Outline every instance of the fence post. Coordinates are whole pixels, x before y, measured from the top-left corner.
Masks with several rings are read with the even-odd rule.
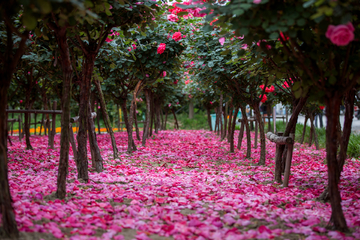
[[[292,143],[293,144],[288,144],[287,154],[286,159],[285,171],[284,176],[284,180],[283,187],[288,187],[289,179],[290,174],[291,164],[293,149],[294,144]],[[294,134],[292,133],[288,136],[291,137],[293,140],[294,138]]]

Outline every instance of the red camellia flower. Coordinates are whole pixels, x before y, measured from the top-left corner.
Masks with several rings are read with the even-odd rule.
[[[323,106],[319,106],[319,107],[322,111],[325,107]]]
[[[275,90],[274,86],[269,87],[271,88],[266,87],[265,92],[268,93],[273,92]]]
[[[182,39],[182,35],[181,32],[175,32],[172,37],[172,39],[175,39],[173,40],[178,41]]]
[[[261,100],[262,103],[265,103],[267,99],[267,96],[264,94]],[[258,97],[261,98],[261,95]]]
[[[158,47],[157,49],[157,53],[160,54],[161,54],[165,51],[166,47],[166,44],[165,43],[161,43]]]

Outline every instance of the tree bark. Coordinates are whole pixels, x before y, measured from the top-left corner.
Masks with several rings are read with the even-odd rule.
[[[83,179],[86,183],[89,179],[88,172],[87,143],[88,118],[91,113],[89,113],[89,107],[88,107],[90,99],[91,81],[94,63],[96,57],[96,53],[90,52],[84,56],[85,58],[83,67],[82,72],[82,77],[80,85],[80,92],[79,115],[79,130],[77,135],[78,149],[78,158],[77,163],[78,175],[78,179]]]
[[[193,119],[194,117],[194,106],[193,101],[194,100],[190,99],[189,104],[189,119]]]
[[[118,150],[117,148],[115,139],[113,129],[110,123],[109,115],[108,115],[106,106],[103,94],[100,83],[98,79],[95,80],[95,85],[97,89],[99,96],[100,104],[101,112],[102,110],[103,120],[105,125],[109,134],[110,134],[113,151],[113,155],[114,159],[118,158]]]
[[[151,91],[150,94],[150,114],[151,118],[150,119],[150,123],[149,136],[152,136],[153,130],[154,114],[154,96],[152,95],[154,95]]]
[[[169,109],[165,108],[165,117],[163,129],[166,130],[167,130],[167,125],[166,127],[167,124],[168,110]]]
[[[25,113],[24,128],[25,132],[26,148],[28,150],[33,150],[32,146],[31,145],[30,138],[30,134],[29,117],[29,113]],[[30,109],[30,93],[31,89],[26,91],[26,99],[25,108],[26,110]]]
[[[88,112],[89,116],[88,117],[88,125],[89,143],[91,151],[92,159],[92,166],[97,172],[101,172],[103,169],[103,160],[101,156],[100,150],[98,145],[95,131],[95,127],[93,118],[91,112],[92,114],[92,109],[90,104],[89,102],[88,108]]]
[[[326,135],[326,149],[327,155],[326,155],[328,171],[328,186],[329,192],[332,211],[330,222],[334,225],[335,229],[343,232],[348,230],[348,229],[342,209],[341,204],[341,198],[338,186],[338,180],[337,178],[340,167],[337,161],[337,144],[338,134],[337,127],[339,119],[339,112],[340,108],[341,98],[342,97],[335,93],[331,96],[327,97],[326,102],[326,114],[327,118]]]
[[[52,117],[52,129],[51,134],[49,131],[49,135],[48,139],[49,143],[49,147],[50,149],[54,149],[54,140],[56,132],[56,114],[53,114]],[[53,110],[56,110],[57,104],[57,103],[55,100],[53,103]]]
[[[308,97],[301,97],[301,98],[294,100],[293,101],[293,106],[294,106],[292,115],[291,115],[290,119],[287,123],[283,136],[289,136],[290,133],[295,133],[298,116],[306,102]],[[284,154],[285,146],[286,145],[280,145],[278,150],[279,152],[280,153],[276,155],[275,163],[278,163],[281,162],[283,166],[285,163],[286,154]],[[283,173],[284,167],[278,168],[274,167],[277,169],[281,169],[281,173],[282,171]],[[280,173],[278,173],[276,171],[275,175]]]
[[[173,108],[171,109],[174,117],[176,129],[179,129],[178,121],[177,120],[175,111]]]
[[[245,126],[245,122],[244,117],[241,122],[240,131],[239,130],[238,140],[237,149],[239,149],[240,151],[242,144],[242,143],[244,132]]]
[[[255,112],[255,116],[258,123],[259,128],[260,132],[260,158],[258,164],[261,165],[265,165],[265,152],[266,148],[265,143],[265,135],[264,126],[260,112],[259,108],[258,103],[256,103],[252,105]]]
[[[312,113],[311,112],[309,117],[310,119],[310,127],[311,125],[310,130],[310,132],[308,146],[311,147],[312,145],[313,138],[314,132],[314,127],[313,120],[314,118]]]
[[[224,126],[224,131],[222,131],[221,136],[221,141],[225,139],[227,135],[228,131],[227,127],[228,119],[227,121],[228,111],[229,105],[227,101],[225,104],[224,111],[221,113],[223,113],[224,123],[223,122]],[[229,129],[230,131],[231,124],[229,124]],[[228,140],[229,142],[229,139]]]
[[[319,144],[317,135],[315,126],[314,125],[314,117],[313,113],[310,117],[311,125],[312,133],[311,133],[313,136],[316,149],[317,150],[319,150]],[[309,146],[311,146],[310,144],[309,142]]]
[[[132,125],[130,125],[130,124],[127,112],[126,104],[126,100],[124,100],[120,105],[123,112],[123,116],[127,132],[128,136],[128,148],[127,152],[130,153],[132,153],[132,151],[136,151],[137,150],[134,142],[132,136],[132,131],[131,132],[131,137],[129,137],[130,135],[129,129],[131,128],[131,131],[132,129]],[[129,150],[130,147],[130,152]]]
[[[142,142],[142,146],[145,147],[147,138],[148,138],[149,133],[150,117],[151,119],[150,113],[151,103],[150,94],[150,90],[146,89],[144,90],[146,101],[146,120],[144,125],[143,134]]]
[[[230,140],[230,153],[233,153],[234,151],[234,136],[236,121],[237,114],[239,110],[239,107],[237,107],[236,106],[235,111],[233,118],[234,118],[231,125]],[[229,125],[230,127],[230,122]]]
[[[136,114],[137,109],[137,105],[135,101],[134,110],[134,117],[133,115],[134,119],[136,133],[136,137],[138,141],[141,141],[139,129],[138,125],[137,116],[137,112]]]
[[[3,227],[5,234],[11,237],[17,237],[19,233],[17,227],[14,210],[12,204],[12,199],[9,186],[8,177],[8,171],[7,148],[6,150],[7,140],[6,136],[7,128],[6,110],[7,102],[7,95],[10,84],[11,79],[13,72],[5,68],[1,75],[0,73],[0,210],[2,217],[2,221]]]
[[[212,126],[211,119],[210,108],[206,107],[207,113],[207,118],[210,132],[211,131],[213,131]]]
[[[98,101],[96,105],[97,117],[97,121],[96,119],[97,123],[98,129],[98,134],[101,134],[100,123],[100,114],[99,103]]]
[[[279,154],[279,149],[280,145],[276,144],[276,153],[275,160],[279,161],[277,162],[275,162],[275,171],[274,175],[275,177],[275,181],[279,183],[282,183],[282,179],[281,175],[282,171],[281,162],[281,157],[280,159],[277,155]],[[283,133],[278,133],[278,136],[283,136]]]
[[[139,91],[141,90],[142,80],[140,80],[136,85],[134,90],[133,91],[133,98],[131,102],[130,109],[130,111],[128,119],[128,124],[129,128],[127,129],[128,135],[128,148],[127,152],[130,153],[137,150],[136,146],[134,142],[132,132],[133,134],[133,120],[136,106],[136,98]],[[125,107],[126,109],[126,104]]]
[[[221,132],[220,136],[224,135],[223,134],[224,129],[223,128],[222,112],[223,102],[223,94],[220,95],[219,108],[219,120],[220,132]]]
[[[308,116],[306,113],[305,118],[305,120],[303,129],[302,136],[300,142],[300,144],[303,144],[305,138],[306,126],[308,120]]]

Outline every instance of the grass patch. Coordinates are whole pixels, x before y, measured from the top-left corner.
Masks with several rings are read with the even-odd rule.
[[[202,129],[209,130],[209,126],[207,120],[207,115],[205,111],[199,111],[194,114],[194,118],[193,119],[189,119],[189,117],[188,113],[184,112],[176,115],[179,125],[180,129],[191,130],[198,130]],[[173,129],[174,127],[174,118],[172,114],[171,115],[169,114],[168,116],[167,129]]]

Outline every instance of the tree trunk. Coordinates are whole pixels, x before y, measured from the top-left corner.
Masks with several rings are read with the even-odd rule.
[[[150,113],[151,103],[150,94],[150,90],[146,89],[144,90],[146,101],[146,119],[143,130],[142,146],[145,147],[146,143],[146,140],[149,136],[148,137],[149,133],[150,117],[151,119]]]
[[[327,155],[326,155],[328,171],[328,186],[329,192],[332,211],[330,222],[334,225],[335,229],[343,232],[348,230],[347,224],[342,210],[341,203],[341,198],[338,186],[338,181],[337,177],[340,170],[340,167],[337,161],[337,144],[338,134],[337,127],[339,119],[339,113],[341,100],[341,96],[336,95],[338,94],[333,94],[333,96],[326,98],[326,114],[327,118],[326,135],[326,149]]]
[[[212,126],[211,119],[210,108],[206,107],[207,113],[207,118],[210,132],[211,131],[213,131]]]
[[[179,129],[178,121],[177,120],[175,111],[173,108],[171,109],[174,117],[176,129]]]
[[[137,116],[137,112],[136,114],[137,109],[137,105],[135,101],[134,110],[134,117],[133,115],[134,119],[136,133],[136,137],[138,141],[141,141],[139,129],[138,125]]]
[[[302,136],[300,142],[300,144],[303,144],[305,136],[306,129],[306,125],[308,120],[308,116],[306,113],[305,118],[305,120],[303,129]]]
[[[230,140],[230,153],[233,153],[234,151],[234,136],[236,121],[237,114],[239,110],[239,107],[236,106],[235,111],[233,118],[234,118],[231,125]],[[230,122],[229,125],[230,127]]]
[[[189,104],[189,119],[193,119],[194,117],[194,106],[193,101],[194,100],[190,99]]]
[[[100,123],[100,114],[99,103],[98,101],[96,105],[97,117],[97,121],[96,119],[97,123],[98,129],[98,134],[101,134]]]
[[[157,98],[155,99],[154,100],[154,111],[155,117],[154,115],[155,125],[154,123],[155,127],[154,127],[155,129],[155,133],[158,134],[160,129],[160,108],[159,99]]]
[[[242,143],[244,132],[245,126],[245,122],[244,117],[241,122],[240,131],[239,130],[238,140],[237,149],[239,149],[240,151],[242,144]]]
[[[134,90],[133,92],[133,96],[130,107],[130,111],[128,119],[128,125],[129,127],[127,133],[128,131],[128,148],[127,152],[130,153],[137,150],[136,146],[134,142],[132,132],[133,134],[133,120],[135,112],[136,104],[136,100],[138,92],[140,92],[142,83],[142,80],[140,80],[136,85]],[[126,105],[125,106],[126,108]]]
[[[7,140],[6,136],[7,128],[6,110],[7,102],[7,95],[10,84],[11,79],[13,72],[11,72],[7,69],[3,69],[7,72],[0,74],[0,210],[2,217],[1,222],[2,220],[3,227],[5,234],[11,237],[15,237],[18,236],[18,232],[17,225],[15,219],[15,215],[14,210],[12,204],[12,200],[8,182],[7,149],[6,150]]]
[[[303,97],[293,101],[294,109],[289,121],[287,123],[283,136],[289,136],[290,133],[295,133],[298,116],[306,102],[308,97]],[[284,153],[285,147],[285,145],[280,145],[278,150],[279,152],[280,153],[276,156],[275,163],[283,162],[281,163],[285,164],[286,153],[285,155]],[[275,165],[275,169],[280,169],[282,173],[284,169],[283,167],[279,168],[276,168],[276,166]],[[275,176],[276,175],[280,173],[275,172]],[[283,154],[284,155],[284,159],[283,156]]]
[[[265,134],[263,121],[262,121],[260,112],[259,108],[258,103],[254,103],[253,106],[255,112],[255,116],[257,120],[260,131],[260,149],[261,147],[260,154],[260,158],[258,164],[261,165],[265,165],[265,152],[266,148],[265,143]]]
[[[233,105],[231,102],[229,110],[230,111],[229,114],[229,119],[228,123],[229,121],[228,125],[229,123],[228,132],[228,141],[230,141],[229,137],[230,138],[231,127],[229,126],[232,126],[233,112]],[[235,121],[236,119],[237,115],[236,117],[235,115]],[[237,112],[239,111],[238,109]]]
[[[219,108],[219,120],[220,130],[221,128],[220,132],[221,132],[220,136],[223,136],[223,130],[224,132],[223,124],[222,115],[223,99],[223,94],[220,95]]]
[[[154,115],[154,96],[152,95],[154,95],[151,91],[150,93],[150,97],[151,103],[150,108],[151,116],[150,123],[149,136],[152,136],[153,131]]]
[[[88,109],[88,115],[89,113],[88,120],[88,125],[89,143],[91,151],[92,159],[92,168],[96,170],[97,172],[101,172],[103,169],[103,160],[101,156],[100,150],[98,145],[96,136],[95,129],[94,121],[92,117],[92,109],[90,104],[89,102]]]
[[[268,125],[268,132],[271,132],[272,131],[271,124],[271,120],[270,122],[271,118],[270,116],[271,114],[271,109],[272,111],[271,106],[270,104],[267,104],[267,111]]]
[[[228,130],[227,127],[228,119],[227,121],[228,111],[229,105],[227,101],[225,104],[224,111],[221,113],[223,113],[224,123],[224,131],[222,131],[221,136],[221,140],[224,140],[226,138]],[[229,129],[230,131],[231,124],[229,124]],[[229,139],[228,140],[229,142]]]
[[[219,107],[218,107],[216,109],[215,107],[216,117],[215,129],[214,130],[217,135],[219,135],[219,125],[220,127],[219,122],[219,118],[220,120],[219,115]]]
[[[166,130],[167,130],[167,125],[166,127],[167,124],[168,110],[166,107],[165,114],[164,126],[163,129]]]
[[[137,149],[132,137],[132,125],[130,125],[129,119],[127,114],[126,101],[125,99],[120,105],[123,112],[123,116],[127,132],[128,136],[128,148],[127,152],[130,153],[132,153],[132,151],[136,151]],[[131,127],[131,132],[129,130]],[[131,135],[129,134],[131,133]]]
[[[32,146],[31,145],[30,138],[30,134],[29,117],[29,113],[25,113],[24,127],[25,131],[26,149],[29,150],[33,150]],[[30,109],[30,91],[26,91],[26,99],[25,108],[26,110]]]
[[[258,139],[258,131],[259,133],[258,129],[258,125],[259,125],[257,121],[257,120],[253,121],[251,121],[251,123],[255,122],[255,129],[254,144],[254,148],[257,149]],[[255,117],[253,118],[256,119]]]
[[[103,120],[109,134],[110,134],[113,151],[113,155],[114,159],[118,158],[118,150],[117,148],[113,130],[111,125],[110,122],[109,115],[108,115],[106,106],[103,94],[100,83],[98,79],[95,80],[95,85],[97,89],[99,96],[101,111],[102,109]]]
[[[311,136],[312,134],[314,139],[316,150],[319,150],[319,144],[317,136],[316,129],[314,125],[314,116],[312,113],[310,116],[311,126],[312,131],[311,132]],[[310,144],[309,146],[311,146]]]
[[[314,127],[313,120],[314,118],[312,113],[310,113],[310,127],[311,125],[310,130],[310,132],[308,146],[311,147],[313,138],[314,131]]]
[[[160,108],[159,112],[160,111],[161,124],[160,125],[160,130],[164,130],[164,119],[163,114],[164,116],[163,109],[164,108]]]
[[[280,145],[276,144],[276,153],[275,160],[279,161],[277,162],[275,162],[275,172],[274,177],[275,175],[275,181],[279,183],[282,183],[282,179],[281,174],[282,173],[281,158],[280,159],[277,155],[279,154],[279,149]],[[283,133],[279,133],[276,135],[280,136],[283,136]]]
[[[95,59],[96,55],[92,52],[85,54],[85,59],[82,71],[82,77],[80,85],[80,92],[79,115],[79,130],[77,135],[78,149],[77,170],[78,168],[78,179],[83,179],[86,183],[89,179],[88,172],[87,144],[88,119],[91,114],[89,112],[89,107],[88,107],[90,99],[91,81],[94,64]]]
[[[247,146],[247,149],[246,158],[250,158],[251,156],[251,141],[250,130],[246,113],[246,107],[241,105],[240,104],[241,114],[242,112],[242,117],[244,121],[244,125],[246,130]]]
[[[52,117],[52,129],[51,134],[49,131],[49,137],[48,139],[49,143],[49,147],[50,149],[54,149],[54,140],[56,132],[56,114],[53,114]],[[57,104],[57,103],[55,100],[53,103],[53,110],[56,110]]]

